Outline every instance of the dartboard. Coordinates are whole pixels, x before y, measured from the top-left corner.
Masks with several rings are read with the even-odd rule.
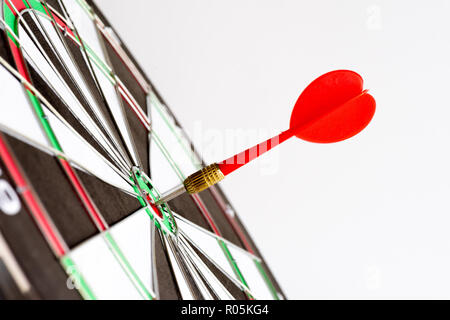
[[[167,202],[158,202],[163,194],[176,186],[192,173],[203,167],[203,162],[172,112],[106,19],[91,0],[2,0],[0,12],[0,111],[0,297],[8,299],[22,298],[33,299],[284,299],[281,290],[233,207],[218,186],[213,186],[197,194],[183,194]]]

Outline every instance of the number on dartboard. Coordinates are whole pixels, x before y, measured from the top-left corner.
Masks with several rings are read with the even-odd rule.
[[[12,186],[6,180],[2,179],[3,172],[0,168],[0,211],[7,215],[15,215],[20,211],[21,207],[20,199]]]

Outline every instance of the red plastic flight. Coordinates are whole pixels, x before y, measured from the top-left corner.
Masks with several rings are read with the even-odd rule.
[[[349,70],[335,70],[321,76],[308,85],[299,97],[292,111],[289,129],[266,141],[244,151],[219,163],[219,167],[223,174],[227,175],[252,160],[279,144],[294,136],[307,141],[318,143],[331,143],[345,140],[357,134],[367,126],[374,115],[376,104],[374,99],[363,87],[363,78],[358,74]]]

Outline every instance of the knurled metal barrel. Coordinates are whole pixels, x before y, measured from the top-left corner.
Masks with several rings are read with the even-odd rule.
[[[193,193],[197,193],[206,189],[220,181],[225,177],[216,163],[214,163],[194,173],[185,179],[184,186],[187,192],[191,194]]]

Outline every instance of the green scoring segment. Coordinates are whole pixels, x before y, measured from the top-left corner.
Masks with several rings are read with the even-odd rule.
[[[170,209],[166,203],[155,205],[155,202],[160,199],[160,194],[153,185],[151,179],[137,167],[133,167],[129,176],[138,199],[140,203],[154,223],[157,228],[163,231],[163,233],[176,234],[177,232],[177,226],[173,215]]]

